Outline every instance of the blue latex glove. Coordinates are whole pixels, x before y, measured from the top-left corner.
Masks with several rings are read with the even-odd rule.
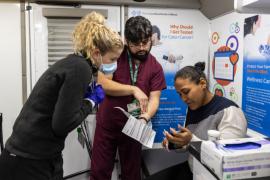
[[[103,100],[105,96],[105,93],[101,85],[97,85],[94,81],[93,84],[88,87],[87,92],[84,97],[89,99],[93,101],[95,104],[95,106],[101,103]]]

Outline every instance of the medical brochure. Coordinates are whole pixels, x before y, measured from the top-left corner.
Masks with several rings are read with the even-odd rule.
[[[137,119],[129,113],[124,110],[123,108],[119,107],[114,107],[122,111],[128,118],[128,120],[122,130],[123,133],[134,139],[138,141],[145,146],[149,148],[152,148],[154,141],[154,137],[155,139],[156,132],[152,129],[151,122],[150,122],[147,124]]]

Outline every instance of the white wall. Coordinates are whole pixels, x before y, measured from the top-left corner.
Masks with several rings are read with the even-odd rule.
[[[22,74],[21,51],[21,36],[20,13],[20,3],[0,3],[0,21],[1,25],[0,32],[0,58],[1,56],[0,65],[0,110],[3,114],[3,130],[4,142],[9,137],[12,131],[12,127],[17,116],[22,106]]]

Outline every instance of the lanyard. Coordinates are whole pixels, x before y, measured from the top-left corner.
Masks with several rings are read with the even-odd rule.
[[[128,53],[128,59],[129,63],[130,73],[132,85],[135,85],[137,81],[138,70],[139,68],[139,63],[138,66],[135,62],[135,69],[133,73],[133,70],[131,57],[129,51]]]

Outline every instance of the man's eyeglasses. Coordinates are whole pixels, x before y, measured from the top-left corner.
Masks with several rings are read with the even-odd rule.
[[[142,47],[144,48],[149,46],[151,41],[150,37],[149,39],[146,39],[140,42],[136,43],[128,42],[128,43],[131,48],[135,48],[138,49]]]

